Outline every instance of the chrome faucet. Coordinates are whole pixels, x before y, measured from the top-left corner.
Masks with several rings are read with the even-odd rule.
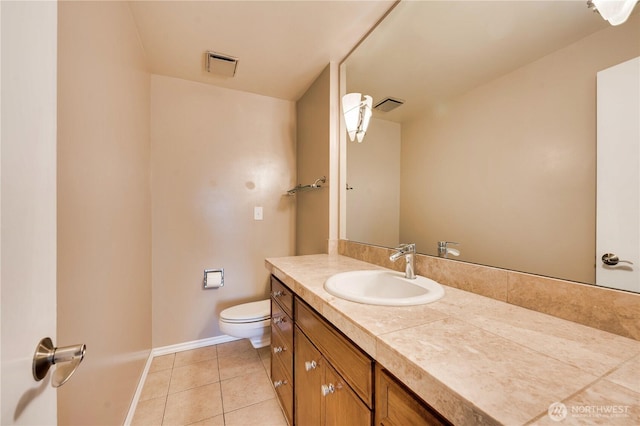
[[[450,244],[459,245],[460,243],[455,242],[443,241],[439,241],[438,244],[438,255],[439,257],[448,258],[448,255],[451,254],[455,256],[459,256],[461,252],[457,249],[451,248],[447,246]]]
[[[414,279],[416,278],[414,266],[415,244],[402,244],[394,250],[397,250],[391,255],[389,259],[394,262],[401,257],[404,256],[406,261],[405,274],[406,279]]]

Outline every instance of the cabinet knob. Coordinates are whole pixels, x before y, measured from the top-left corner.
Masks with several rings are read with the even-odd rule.
[[[286,347],[278,346],[273,348],[273,353],[276,354],[280,353],[286,350]]]
[[[310,361],[306,361],[305,364],[305,370],[308,371],[315,369],[317,366],[317,362],[314,360]]]
[[[330,384],[321,386],[321,392],[323,396],[326,396],[335,392],[335,387],[334,385],[330,383]]]
[[[273,317],[272,320],[273,324],[278,324],[286,322],[286,318],[282,316],[276,316],[278,317]]]
[[[273,382],[274,388],[278,388],[279,387],[287,384],[287,380],[278,380]]]
[[[284,293],[284,292],[280,290],[276,291],[274,291],[271,293],[274,298],[280,297],[285,294]]]

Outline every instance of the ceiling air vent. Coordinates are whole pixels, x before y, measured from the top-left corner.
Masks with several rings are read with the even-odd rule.
[[[206,51],[206,63],[205,67],[207,72],[217,75],[227,77],[233,77],[235,74],[238,62],[238,59],[233,57],[210,51]]]
[[[388,112],[404,104],[404,100],[399,99],[395,98],[388,97],[377,103],[374,107],[374,109],[385,112]]]

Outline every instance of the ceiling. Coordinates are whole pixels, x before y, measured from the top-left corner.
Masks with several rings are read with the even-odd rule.
[[[340,62],[349,52],[380,19],[393,4],[395,0],[359,1],[350,0],[336,1],[319,0],[275,1],[188,1],[174,0],[170,1],[131,1],[130,4],[151,73],[159,74],[292,101],[298,100],[331,60]],[[213,51],[231,56],[239,59],[235,77],[222,77],[207,73],[204,68],[206,51]]]

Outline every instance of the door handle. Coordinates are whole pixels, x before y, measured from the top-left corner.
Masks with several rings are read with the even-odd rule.
[[[633,265],[633,262],[625,260],[620,260],[617,255],[616,255],[612,253],[607,253],[602,256],[602,262],[607,265],[614,266],[618,264],[619,263],[626,263],[632,265]]]
[[[54,347],[52,340],[48,336],[39,342],[34,355],[32,369],[33,376],[36,381],[40,381],[45,378],[52,365],[58,365],[52,377],[51,385],[56,388],[61,386],[68,381],[84,358],[86,351],[86,345],[84,344],[62,347]]]

